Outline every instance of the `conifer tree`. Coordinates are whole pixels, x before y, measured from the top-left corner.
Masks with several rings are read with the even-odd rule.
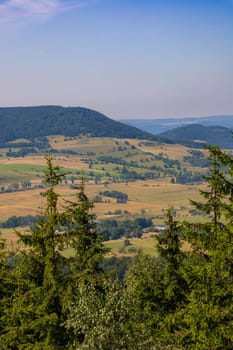
[[[101,262],[108,249],[103,246],[103,236],[97,233],[95,216],[91,212],[93,205],[89,200],[85,192],[84,180],[83,178],[80,185],[77,189],[76,201],[67,201],[66,203],[64,215],[67,228],[66,238],[69,246],[74,249],[74,256],[70,258],[69,264],[71,271],[70,292],[72,296],[70,305],[70,313],[65,324],[68,330],[74,336],[70,344],[70,348],[79,349],[85,349],[92,344],[94,331],[96,324],[90,320],[90,315],[96,315],[100,312],[99,308],[106,296],[106,290],[107,286],[101,266]],[[96,297],[100,301],[95,305]],[[93,310],[94,304],[97,309]]]
[[[226,179],[230,176],[232,169],[232,159],[223,152],[218,147],[209,147],[211,163],[210,174],[206,179],[207,183],[207,190],[200,192],[206,201],[202,203],[192,202],[196,207],[204,213],[212,215],[211,221],[204,224],[199,224],[194,227],[189,225],[187,231],[187,238],[191,244],[191,248],[189,255],[188,263],[184,272],[191,291],[189,295],[187,306],[183,309],[183,318],[184,324],[182,342],[181,342],[186,349],[198,349],[202,350],[213,349],[231,349],[233,342],[233,273],[233,230],[229,220],[228,215],[232,206],[232,195],[233,185]]]
[[[5,300],[9,298],[10,290],[8,287],[8,277],[7,260],[7,256],[6,245],[5,241],[1,236],[1,231],[0,234],[0,337],[4,331],[4,325],[3,327],[4,321],[3,317],[4,311],[8,306],[8,302]]]
[[[134,339],[134,347],[140,349],[154,349],[154,345],[157,344],[157,338],[159,331],[158,323],[160,319],[160,305],[159,307],[160,297],[157,288],[160,282],[161,266],[157,258],[145,254],[140,250],[135,257],[132,264],[129,268],[125,279],[126,289],[126,293],[128,300],[128,309],[129,319],[125,331],[129,339]]]
[[[58,210],[58,201],[59,195],[56,193],[54,188],[62,181],[63,177],[59,167],[53,166],[52,157],[46,157],[48,168],[45,174],[45,184],[49,187],[44,194],[45,200],[45,207],[41,218],[33,230],[30,234],[24,234],[18,233],[20,240],[28,249],[21,253],[15,268],[21,281],[13,296],[12,304],[8,311],[6,332],[2,338],[3,349],[47,349],[51,350],[64,349],[66,342],[65,328],[61,325],[63,320],[63,297],[64,275],[62,271],[64,263],[59,250],[62,244],[62,235],[57,232],[61,224],[61,216]]]
[[[157,248],[159,253],[161,264],[161,268],[160,281],[157,287],[159,298],[159,308],[160,312],[159,327],[160,328],[159,337],[163,343],[168,345],[174,343],[176,340],[179,329],[177,322],[177,315],[185,304],[188,290],[187,284],[182,273],[183,266],[186,262],[186,254],[181,250],[182,238],[182,225],[175,220],[171,209],[168,209],[166,222],[167,228],[164,232],[156,236],[158,243]]]
[[[159,258],[154,258],[141,253],[137,255],[133,265],[129,269],[126,279],[127,292],[131,301],[129,308],[130,317],[129,326],[135,340],[135,348],[158,349],[172,348],[176,342],[177,335],[179,331],[179,327],[177,324],[177,315],[185,304],[186,299],[187,287],[185,280],[181,272],[186,256],[181,250],[181,227],[174,219],[171,210],[168,210],[166,224],[168,228],[157,236],[157,249],[159,254]]]
[[[91,280],[96,281],[99,274],[103,272],[100,266],[103,256],[107,253],[108,249],[103,246],[103,235],[97,233],[95,215],[91,211],[93,208],[93,203],[88,198],[85,192],[85,188],[84,179],[82,178],[81,184],[76,188],[78,190],[75,201],[67,201],[65,208],[65,219],[68,225],[67,236],[67,240],[70,247],[74,249],[74,256],[71,260],[71,264],[73,276],[75,283],[79,283],[82,281],[90,279]]]

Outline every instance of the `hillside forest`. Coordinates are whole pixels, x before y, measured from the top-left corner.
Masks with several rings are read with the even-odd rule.
[[[103,243],[103,235],[96,230],[96,220],[93,210],[93,204],[86,195],[85,182],[83,178],[76,190],[76,196],[71,200],[66,200],[62,208],[58,207],[59,195],[56,189],[63,180],[65,175],[62,168],[54,164],[54,160],[50,155],[46,157],[47,167],[44,176],[45,191],[43,192],[44,202],[42,213],[29,232],[16,231],[21,248],[7,246],[5,240],[1,238],[0,255],[0,273],[1,277],[0,300],[0,339],[1,349],[41,349],[45,350],[68,349],[118,350],[123,349],[177,349],[206,349],[232,350],[233,338],[233,198],[233,161],[231,156],[217,147],[209,147],[209,171],[204,180],[206,185],[201,191],[202,201],[192,201],[193,207],[207,216],[205,222],[177,221],[171,209],[167,209],[166,230],[156,236],[158,256],[154,257],[139,251],[127,265],[123,274],[116,274],[116,265],[111,269],[107,248]],[[69,255],[63,253],[68,249],[72,249],[73,253]],[[183,250],[184,241],[188,248]],[[125,196],[119,200],[128,200]]]

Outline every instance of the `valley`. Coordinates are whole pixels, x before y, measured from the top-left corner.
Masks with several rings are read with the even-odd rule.
[[[138,217],[145,217],[152,218],[154,225],[164,223],[166,210],[172,208],[177,218],[181,220],[204,221],[205,217],[191,208],[190,199],[196,200],[200,199],[199,190],[204,188],[200,174],[206,174],[208,162],[206,150],[195,150],[179,145],[137,139],[99,138],[83,136],[75,137],[53,136],[46,137],[47,149],[35,149],[33,155],[29,153],[22,157],[9,155],[9,148],[1,148],[0,169],[0,222],[2,223],[10,217],[15,216],[39,215],[43,207],[43,195],[44,189],[43,178],[46,167],[45,155],[49,152],[53,155],[55,164],[61,166],[66,176],[64,180],[57,190],[62,199],[59,203],[60,211],[64,204],[64,200],[70,200],[76,195],[77,191],[74,187],[80,182],[80,178],[84,177],[86,184],[86,192],[90,200],[94,202],[94,212],[98,220],[114,219],[119,220],[132,220]],[[117,191],[127,195],[127,201],[123,203],[116,198],[103,195],[107,191]],[[18,145],[23,142],[23,149],[29,140],[16,140],[11,144],[10,152],[14,154],[22,150]],[[15,237],[12,230],[1,228],[4,237],[11,240]]]

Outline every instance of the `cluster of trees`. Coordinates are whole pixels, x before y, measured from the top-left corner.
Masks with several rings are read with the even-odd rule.
[[[44,177],[49,189],[44,194],[46,201],[44,216],[35,227],[31,234],[24,235],[19,233],[20,240],[29,248],[9,258],[3,242],[0,247],[0,273],[1,277],[0,302],[0,342],[3,349],[39,349],[44,350],[69,349],[118,350],[122,349],[157,350],[174,349],[207,350],[214,349],[223,350],[232,349],[233,339],[233,173],[233,158],[218,148],[212,147],[210,151],[210,172],[206,179],[207,189],[201,192],[204,202],[192,202],[196,209],[212,217],[209,222],[194,224],[176,222],[168,209],[167,216],[167,230],[157,237],[158,259],[139,252],[121,280],[104,271],[102,262],[106,251],[103,245],[101,235],[96,233],[94,216],[90,213],[92,206],[85,194],[82,182],[75,202],[67,202],[62,213],[57,210],[58,195],[55,191],[55,187],[62,179],[63,175],[58,167],[53,166],[48,156],[48,170]],[[72,247],[75,253],[70,257],[65,257],[61,254],[64,246]],[[190,248],[185,251],[181,249],[184,239]],[[57,230],[63,227],[63,233]]]
[[[32,183],[29,181],[24,181],[20,183],[15,182],[17,183],[10,184],[6,187],[7,186],[1,186],[0,189],[2,193],[7,192],[5,193],[20,191],[30,189],[32,187]],[[43,187],[42,185],[41,187]]]
[[[6,155],[8,157],[23,157],[29,154],[34,154],[41,150],[45,151],[45,150],[50,148],[50,145],[48,140],[47,137],[40,137],[36,139],[32,139],[26,142],[4,142],[0,143],[0,148],[8,148],[8,152],[7,150]]]
[[[73,155],[77,155],[81,154],[73,150],[65,149],[57,149],[51,148],[53,149],[50,149],[51,154],[55,154],[60,153],[58,154]]]
[[[10,148],[8,149],[15,148],[34,148],[43,149],[48,148],[50,147],[49,140],[46,138],[48,137],[38,137],[40,138],[33,139],[23,142],[1,142],[0,144],[0,148]]]
[[[34,216],[30,215],[25,215],[27,216],[12,216],[2,223],[1,222],[0,227],[5,228],[12,228],[29,226],[31,227],[37,223],[40,218],[39,214]]]
[[[96,231],[102,234],[104,241],[119,239],[123,237],[141,237],[143,229],[153,230],[153,223],[151,218],[138,217],[138,218],[132,220],[126,219],[128,220],[124,220],[108,219],[98,220],[96,223]],[[29,226],[29,229],[33,229],[35,224],[42,219],[40,215],[31,216],[33,215],[27,215],[25,216],[11,216],[5,221],[0,224],[0,228],[13,228],[24,227]],[[120,211],[119,215],[123,213],[129,214],[127,211]]]
[[[158,178],[159,176],[160,175],[152,171],[143,173],[136,172],[135,170],[129,170],[124,166],[121,171],[121,178],[126,181],[143,180]]]
[[[180,169],[181,167],[179,160],[175,159],[172,159],[168,158],[168,156],[162,152],[158,155],[154,156],[154,159],[157,160],[161,161],[163,162],[165,167],[170,168],[174,167],[174,166],[178,168],[176,169]]]
[[[192,150],[189,150],[190,155],[188,156],[184,156],[183,159],[185,162],[189,162],[192,166],[201,167],[208,167],[210,162],[209,163],[209,159],[206,158],[204,153],[202,151],[194,149],[190,149]]]
[[[100,195],[112,198],[116,198],[117,199],[117,203],[127,203],[128,199],[128,195],[127,194],[120,191],[114,190],[110,191],[108,190],[104,190],[106,191],[102,191],[99,193]]]
[[[188,156],[184,156],[183,158],[185,162],[187,162],[191,165],[196,167],[200,167],[205,168],[209,166],[209,162],[207,158],[203,157],[199,158],[199,157]]]
[[[10,148],[8,152],[6,152],[6,156],[9,157],[23,157],[29,154],[33,154],[37,153],[37,150],[34,148],[27,147],[29,148],[23,147],[25,148],[22,148],[18,151],[12,151]]]
[[[176,174],[174,183],[184,184],[188,184],[201,183],[203,182],[203,177],[200,173],[189,171],[188,172],[185,168],[184,171],[180,171],[180,172]]]
[[[151,218],[147,219],[143,217],[140,217],[133,220],[127,220],[105,219],[98,222],[97,226],[97,230],[99,233],[103,233],[104,237],[104,240],[111,240],[119,239],[123,237],[141,237],[143,229],[151,227],[153,227],[153,223]]]

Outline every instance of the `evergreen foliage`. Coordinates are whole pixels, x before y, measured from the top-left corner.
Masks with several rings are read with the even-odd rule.
[[[158,322],[160,329],[159,338],[165,345],[173,344],[179,331],[179,326],[177,323],[177,314],[185,304],[188,291],[188,285],[182,273],[182,268],[186,261],[186,254],[181,251],[182,228],[176,220],[175,222],[171,208],[167,212],[167,220],[166,222],[167,230],[163,233],[157,236],[158,244],[157,248],[159,252],[162,266],[160,276],[160,281],[156,288],[157,288],[160,316]]]
[[[14,107],[0,108],[0,125],[1,123],[0,136],[1,142],[8,142],[20,138],[32,139],[52,135],[62,135],[72,137],[82,135],[89,135],[97,137],[115,137],[124,138],[157,139],[155,136],[131,126],[112,120],[100,113],[86,108],[78,107],[47,106],[46,106],[37,106],[33,107]]]
[[[77,197],[75,202],[69,201],[66,202],[65,211],[65,218],[69,228],[67,235],[68,245],[75,250],[74,258],[71,258],[71,263],[73,270],[73,276],[77,284],[83,279],[85,280],[97,275],[102,272],[100,265],[102,259],[108,250],[103,244],[103,236],[96,231],[96,223],[94,214],[90,212],[93,208],[93,203],[90,202],[84,190],[84,179],[82,179],[81,185],[77,188],[78,190]]]
[[[176,142],[185,145],[189,147],[198,147],[198,143],[202,148],[206,145],[213,145],[224,148],[228,149],[232,149],[232,133],[231,129],[225,127],[219,126],[205,126],[198,124],[191,124],[183,126],[174,128],[174,129],[166,131],[158,135],[158,137],[162,137],[167,139],[172,142]]]
[[[61,267],[63,264],[63,258],[57,249],[62,245],[62,236],[56,233],[57,228],[60,226],[61,216],[57,209],[59,195],[55,192],[54,187],[62,181],[63,177],[59,167],[54,167],[52,163],[52,158],[48,155],[47,160],[48,169],[45,175],[45,184],[49,187],[44,194],[45,200],[45,206],[43,216],[30,234],[24,234],[18,233],[20,240],[29,250],[29,252],[22,252],[19,256],[19,260],[16,265],[16,270],[20,283],[13,294],[13,300],[12,305],[6,316],[7,324],[7,331],[2,338],[2,344],[4,344],[4,349],[32,348],[39,349],[60,349],[64,348],[66,338],[64,329],[61,325],[62,321],[63,295],[63,276]]]
[[[6,267],[7,261],[7,253],[5,244],[5,240],[1,238],[1,231],[0,233],[0,322],[1,320],[0,327],[0,337],[4,331],[4,320],[3,315],[5,310],[8,306],[8,293],[10,293],[10,287],[8,283],[9,282],[8,277],[8,272]]]
[[[205,200],[205,203],[193,203],[199,210],[212,215],[212,220],[206,224],[200,224],[194,228],[189,225],[186,232],[187,238],[191,244],[188,262],[184,270],[187,281],[190,287],[190,291],[187,304],[183,311],[183,319],[184,323],[182,343],[187,349],[231,349],[233,342],[233,310],[232,306],[233,298],[233,245],[232,216],[228,214],[231,212],[232,204],[232,193],[233,185],[229,179],[232,177],[232,158],[228,156],[217,147],[209,147],[211,164],[210,175],[206,179],[208,186],[208,190],[200,192]]]

